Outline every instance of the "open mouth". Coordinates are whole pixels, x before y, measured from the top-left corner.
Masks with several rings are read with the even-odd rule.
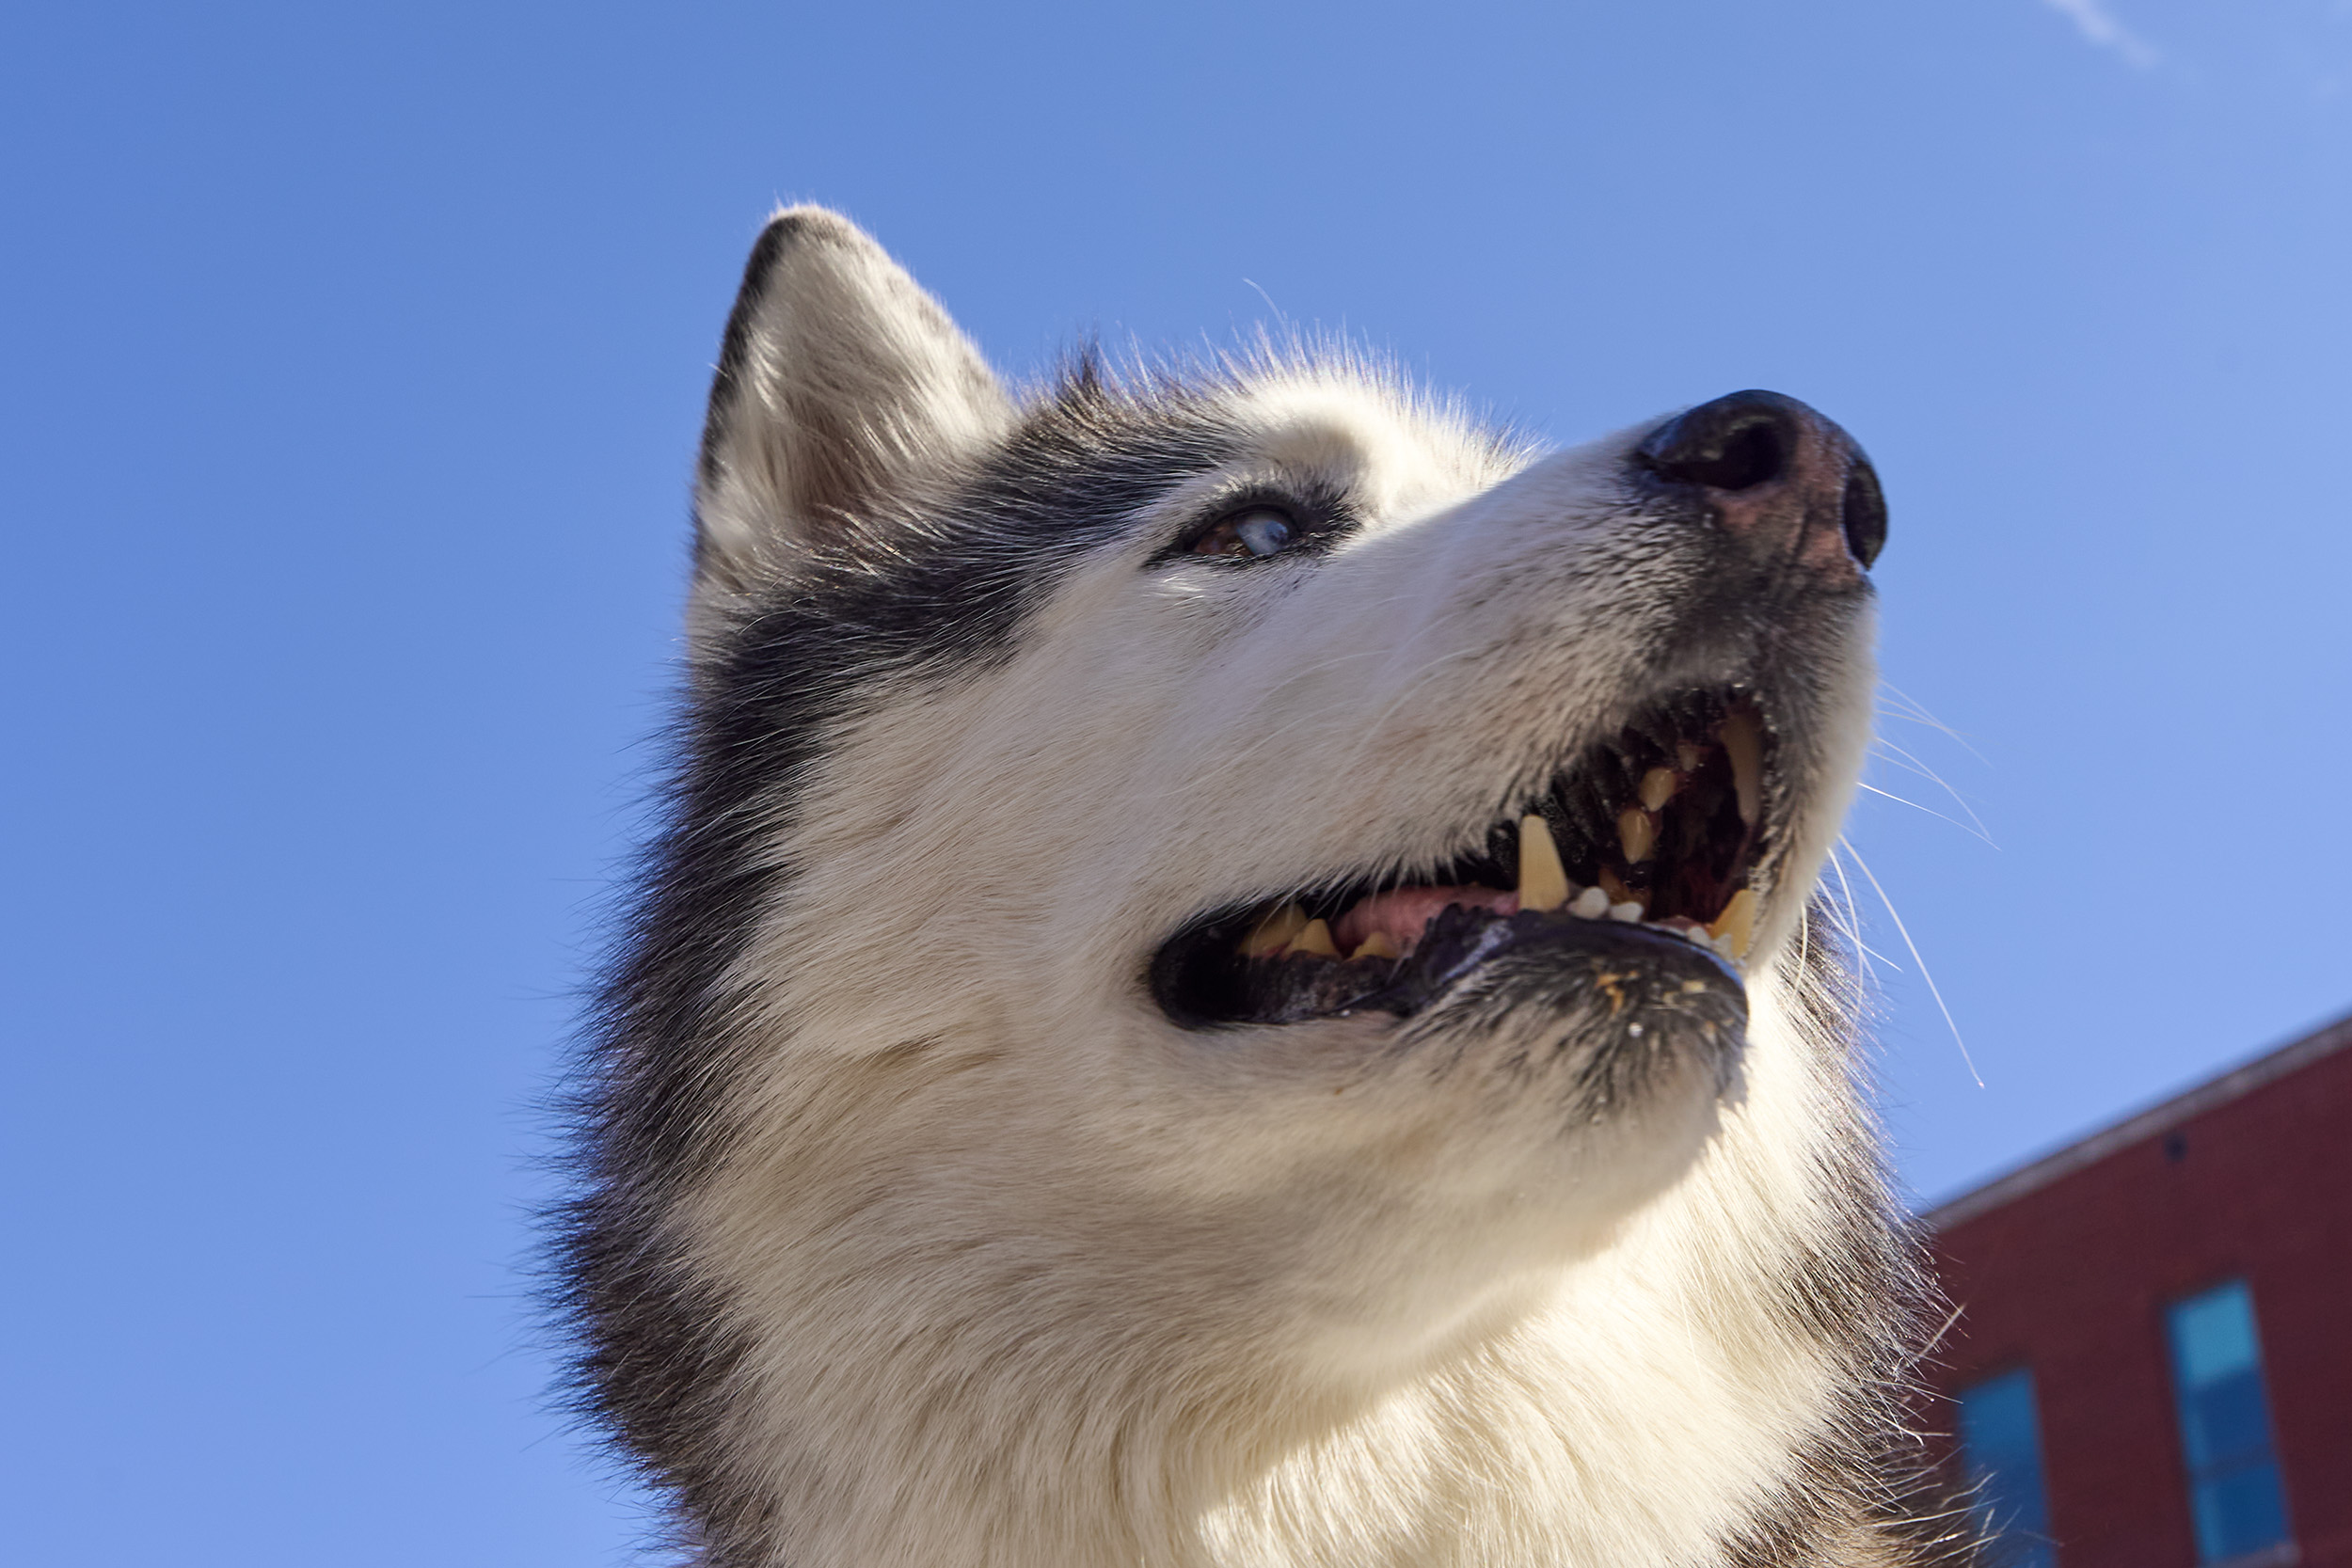
[[[1737,967],[1755,941],[1761,871],[1771,855],[1775,740],[1761,710],[1743,693],[1691,692],[1637,713],[1613,740],[1595,747],[1534,800],[1496,819],[1479,849],[1450,862],[1424,881],[1375,874],[1220,911],[1194,921],[1161,948],[1151,970],[1153,993],[1172,1018],[1190,1026],[1288,1022],[1370,1009],[1407,1016],[1502,953],[1543,949],[1587,958],[1610,955],[1662,962],[1679,984],[1739,983]]]

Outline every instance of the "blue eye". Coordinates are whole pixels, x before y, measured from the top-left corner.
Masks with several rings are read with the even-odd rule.
[[[1268,507],[1256,507],[1233,515],[1216,524],[1191,546],[1191,553],[1253,559],[1275,555],[1291,546],[1297,534],[1296,525],[1286,513]]]
[[[1289,519],[1278,513],[1269,510],[1251,513],[1235,523],[1234,530],[1236,535],[1254,556],[1263,556],[1275,553],[1290,543],[1293,531]]]

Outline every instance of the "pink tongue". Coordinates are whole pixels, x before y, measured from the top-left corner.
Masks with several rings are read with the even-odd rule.
[[[1481,887],[1414,887],[1369,895],[1349,909],[1332,927],[1334,943],[1344,957],[1376,932],[1385,932],[1401,953],[1411,953],[1428,922],[1447,907],[1454,905],[1491,911],[1506,916],[1517,912],[1520,904],[1517,894]]]

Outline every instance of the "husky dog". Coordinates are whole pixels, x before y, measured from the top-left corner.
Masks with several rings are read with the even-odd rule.
[[[1203,371],[1109,372],[1089,356],[1049,388],[1009,392],[930,296],[844,218],[807,207],[775,216],[754,249],[715,374],[698,474],[687,695],[669,814],[601,1002],[563,1267],[586,1400],[676,1509],[680,1548],[706,1568],[1908,1565],[1942,1551],[1910,1481],[1900,1408],[1920,1287],[1854,1084],[1854,1002],[1840,945],[1810,898],[1863,757],[1873,683],[1871,565],[1886,531],[1877,477],[1844,432],[1796,400],[1751,390],[1555,454],[1484,429],[1353,355],[1268,348]]]

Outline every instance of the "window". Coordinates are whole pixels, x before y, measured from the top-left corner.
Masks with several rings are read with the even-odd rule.
[[[2183,1440],[2201,1562],[2215,1563],[2284,1543],[2289,1538],[2284,1501],[2270,1433],[2270,1422],[2250,1295],[2243,1281],[2233,1281],[2174,1305],[2169,1313],[2169,1328]]]
[[[1987,1534],[1996,1537],[1985,1560],[1994,1568],[2056,1568],[2057,1554],[2047,1533],[2047,1513],[2032,1373],[2022,1368],[1971,1386],[1957,1396],[1962,1457],[1976,1492],[1975,1509]]]

